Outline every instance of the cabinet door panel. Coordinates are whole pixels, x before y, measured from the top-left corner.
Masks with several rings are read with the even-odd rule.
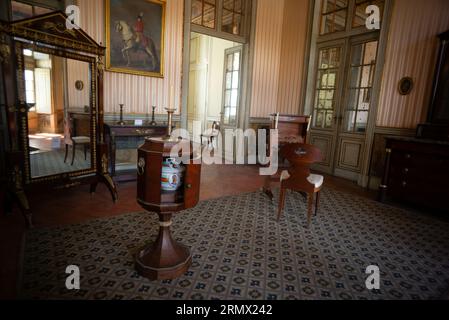
[[[185,191],[184,197],[185,209],[191,208],[197,205],[199,201],[200,190],[201,172],[201,164],[194,164],[187,166],[187,168],[184,185]]]

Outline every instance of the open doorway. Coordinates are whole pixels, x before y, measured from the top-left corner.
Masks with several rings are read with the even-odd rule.
[[[238,124],[238,117],[241,98],[242,68],[242,55],[243,47],[241,43],[234,42],[202,34],[191,32],[190,41],[189,82],[189,88],[187,106],[187,128],[192,135],[191,139],[196,142],[201,143],[201,137],[193,135],[194,132],[203,132],[211,128],[214,123],[218,123],[221,129],[228,128],[236,128]]]

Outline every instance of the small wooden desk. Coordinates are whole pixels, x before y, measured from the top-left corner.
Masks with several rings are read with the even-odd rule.
[[[105,123],[104,130],[105,141],[108,146],[109,156],[109,169],[113,178],[117,181],[132,181],[137,179],[137,164],[131,168],[127,168],[120,171],[116,170],[116,149],[137,150],[145,141],[145,137],[161,137],[167,135],[167,125],[158,125],[154,126],[150,125],[137,126],[129,124],[125,125],[121,125],[109,123]]]

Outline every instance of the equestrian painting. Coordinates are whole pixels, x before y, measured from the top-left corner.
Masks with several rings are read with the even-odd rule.
[[[106,62],[108,71],[127,73],[146,76],[163,77],[163,62],[165,18],[165,1],[153,0],[106,0],[106,29],[107,51]]]

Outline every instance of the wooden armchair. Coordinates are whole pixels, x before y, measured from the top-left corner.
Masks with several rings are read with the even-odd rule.
[[[73,166],[75,158],[76,150],[77,145],[83,145],[84,149],[84,157],[87,161],[87,150],[90,146],[91,142],[91,138],[87,135],[77,135],[77,131],[83,131],[81,130],[77,130],[77,120],[81,120],[75,118],[73,114],[69,114],[69,119],[66,121],[64,131],[65,148],[65,152],[64,163],[67,161],[69,145],[73,146],[72,147],[72,156],[71,165]],[[89,124],[89,122],[86,123]]]

